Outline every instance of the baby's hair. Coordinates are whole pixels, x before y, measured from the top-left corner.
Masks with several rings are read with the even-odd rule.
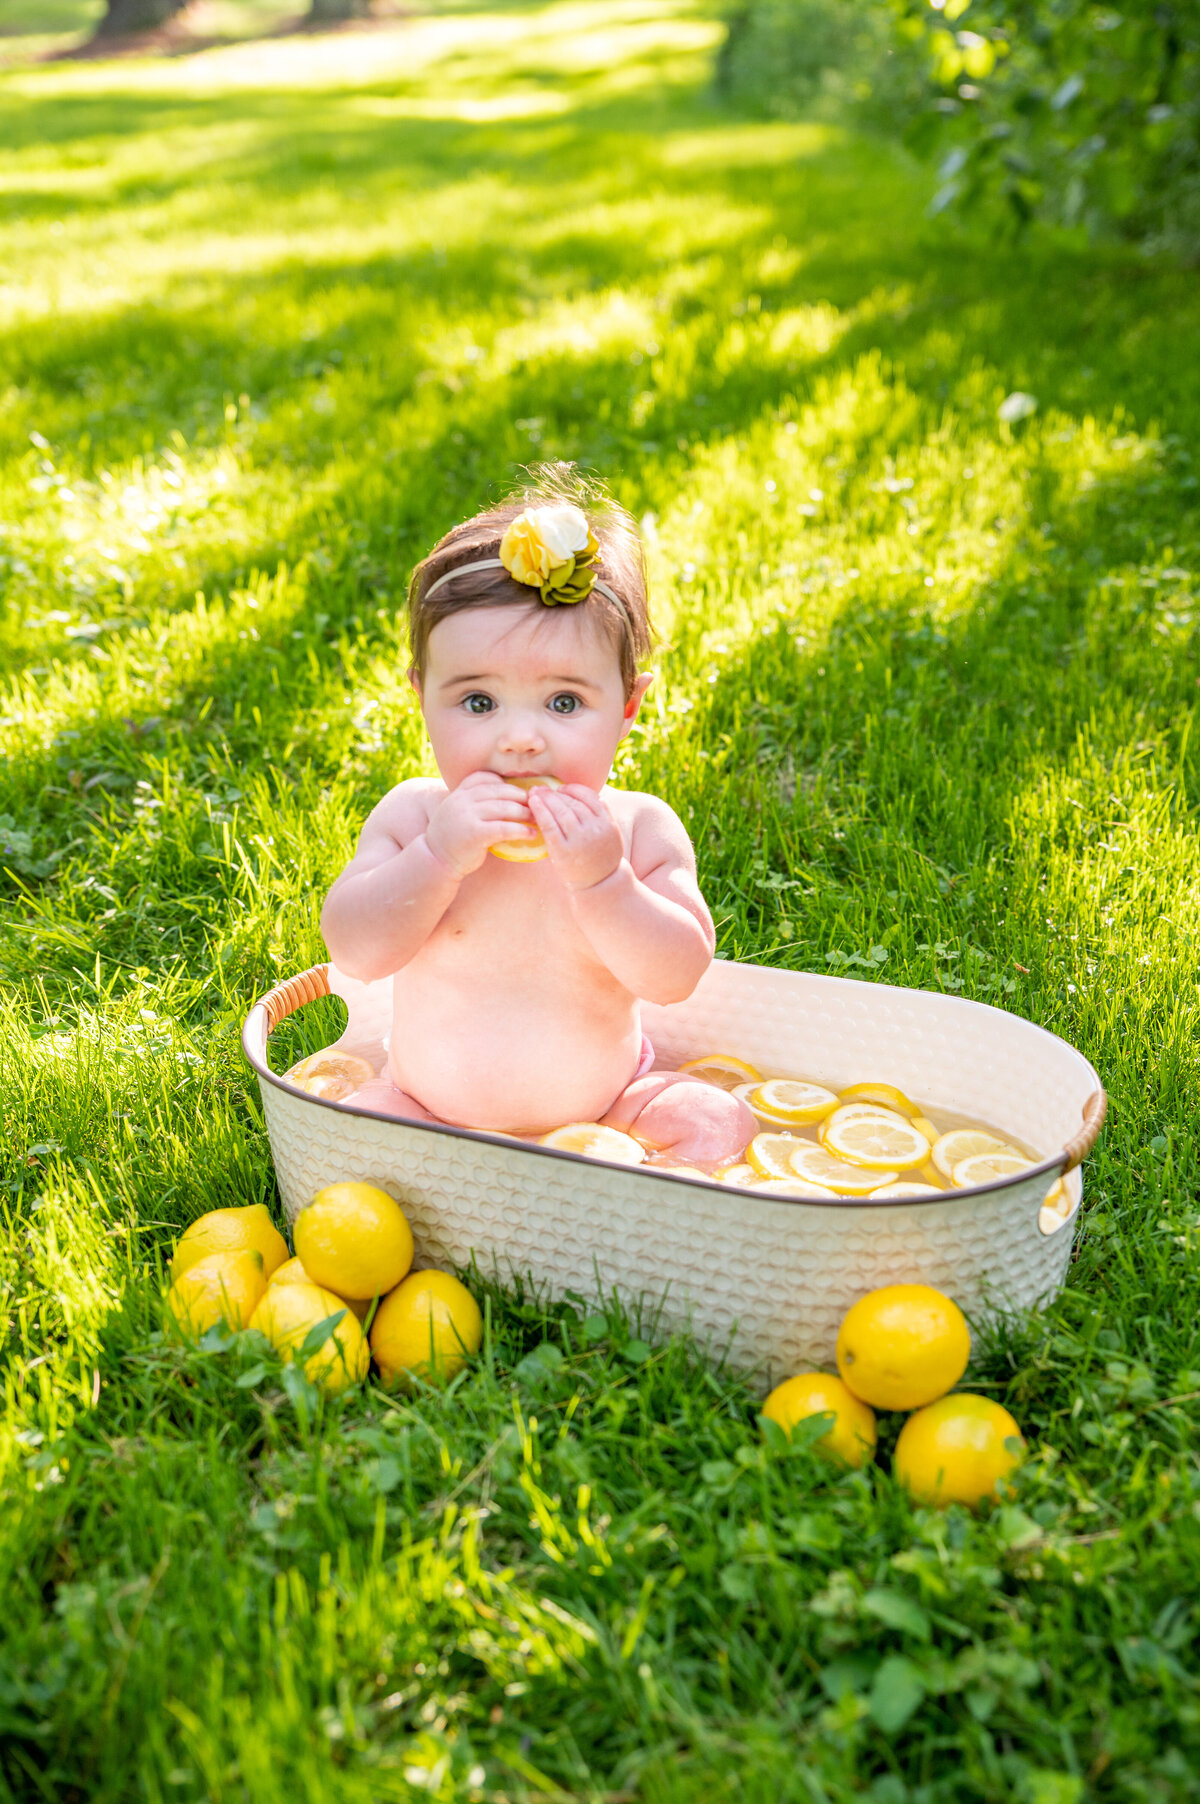
[[[601,548],[598,574],[617,600],[595,587],[584,601],[575,604],[602,628],[618,652],[626,697],[632,693],[640,662],[649,655],[652,643],[644,554],[641,539],[632,516],[609,496],[601,484],[585,477],[569,463],[551,463],[531,467],[528,483],[508,499],[453,528],[414,569],[408,593],[409,636],[414,671],[423,675],[430,633],[440,621],[466,608],[521,604],[543,607],[538,591],[515,580],[504,567],[471,570],[455,582],[452,573],[461,566],[498,556],[500,542],[509,524],[528,507],[572,503],[582,509]]]

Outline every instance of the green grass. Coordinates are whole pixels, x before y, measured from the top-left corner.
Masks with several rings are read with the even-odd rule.
[[[1197,1181],[1197,561],[1200,557],[1195,274],[1035,237],[1014,249],[924,223],[921,180],[895,152],[824,126],[766,126],[719,109],[706,86],[715,26],[686,0],[583,0],[556,6],[452,7],[386,31],[240,47],[164,62],[49,66],[0,76],[0,652],[1,854],[0,1277],[7,1323],[0,1456],[0,1796],[23,1800],[642,1800],[644,1804],[1184,1800],[1200,1758]],[[985,1518],[912,1510],[881,1467],[854,1477],[761,1446],[752,1392],[616,1304],[543,1307],[530,1290],[490,1291],[486,1357],[450,1391],[399,1402],[373,1390],[324,1408],[268,1379],[239,1388],[237,1347],[184,1354],[158,1335],[161,1268],[179,1228],[209,1206],[276,1198],[260,1108],[235,1035],[252,997],[322,955],[317,906],[382,789],[428,762],[404,674],[400,603],[411,562],[450,524],[545,454],[580,457],[646,521],[662,641],[651,705],[620,759],[620,778],[663,793],[691,824],[724,955],[961,991],[1025,1014],[1079,1045],[1105,1076],[1114,1110],[1089,1172],[1078,1254],[1059,1302],[980,1349],[971,1379],[1012,1407],[1034,1447],[1014,1505]],[[1037,415],[1010,429],[996,409],[1017,388],[1038,396]]]

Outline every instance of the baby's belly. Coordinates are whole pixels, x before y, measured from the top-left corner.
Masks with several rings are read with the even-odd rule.
[[[594,1120],[605,1113],[634,1075],[641,1052],[640,1014],[635,999],[627,995],[543,994],[534,989],[487,986],[487,998],[455,986],[453,992],[410,966],[394,977],[394,1013],[390,1060],[391,1079],[442,1121],[473,1128],[527,1134],[578,1120]]]

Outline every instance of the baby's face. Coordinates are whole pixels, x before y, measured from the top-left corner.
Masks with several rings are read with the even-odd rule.
[[[514,604],[461,610],[438,623],[430,633],[423,679],[415,679],[427,728],[441,775],[451,790],[474,771],[489,771],[505,778],[545,775],[598,790],[607,780],[617,744],[632,724],[650,678],[640,677],[631,698],[625,696],[617,650],[581,607]]]

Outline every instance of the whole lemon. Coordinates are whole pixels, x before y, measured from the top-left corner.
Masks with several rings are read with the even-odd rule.
[[[815,1415],[829,1413],[835,1417],[828,1430],[813,1444],[816,1451],[839,1463],[853,1467],[861,1466],[873,1456],[876,1440],[875,1416],[870,1407],[857,1398],[837,1376],[818,1372],[808,1372],[791,1377],[773,1389],[763,1404],[762,1415],[777,1422],[789,1435],[795,1423]]]
[[[482,1338],[482,1317],[476,1301],[456,1277],[431,1269],[410,1275],[380,1305],[370,1331],[370,1347],[386,1383],[417,1374],[428,1380],[451,1378],[478,1351]]]
[[[297,1256],[288,1260],[274,1272],[268,1280],[268,1288],[281,1285],[312,1284],[313,1280],[306,1271],[301,1260]],[[359,1322],[364,1321],[372,1304],[370,1299],[343,1299]]]
[[[171,1325],[183,1336],[198,1337],[220,1321],[236,1330],[247,1326],[266,1288],[262,1255],[256,1250],[239,1250],[213,1253],[192,1263],[174,1279],[167,1293],[166,1306]]]
[[[268,1286],[249,1324],[264,1335],[287,1362],[294,1360],[311,1329],[338,1313],[342,1317],[321,1346],[307,1357],[303,1368],[308,1379],[334,1394],[364,1379],[369,1367],[369,1352],[359,1324],[343,1299],[311,1283],[289,1283]]]
[[[915,1500],[941,1505],[955,1500],[971,1506],[997,1496],[997,1485],[1020,1463],[1024,1445],[1016,1419],[1001,1405],[985,1397],[968,1393],[955,1393],[945,1396],[910,1416],[898,1438],[893,1461],[894,1475]],[[1014,1440],[1020,1444],[1015,1448],[1008,1444]]]
[[[932,1287],[921,1285],[896,1285],[874,1290],[854,1304],[844,1318],[837,1338],[836,1355],[839,1374],[855,1396],[879,1409],[915,1410],[945,1394],[958,1382],[968,1362],[971,1336],[961,1311],[953,1301]]]
[[[384,1191],[364,1182],[348,1181],[327,1186],[316,1194],[294,1223],[295,1249],[312,1281],[347,1299],[370,1299],[393,1289],[410,1269],[414,1251],[411,1231],[400,1205]]]
[[[198,1261],[218,1252],[253,1250],[261,1255],[265,1274],[268,1278],[288,1257],[287,1244],[272,1222],[267,1206],[260,1204],[212,1210],[190,1224],[178,1242],[172,1262],[173,1281]]]

